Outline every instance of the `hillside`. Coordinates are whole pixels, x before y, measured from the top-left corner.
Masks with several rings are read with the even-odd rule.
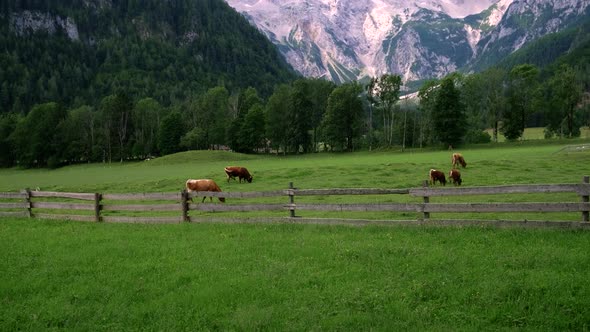
[[[545,67],[550,65],[557,61],[560,57],[565,57],[571,54],[576,54],[585,48],[587,48],[590,41],[590,18],[587,18],[580,24],[562,31],[544,36],[511,54],[497,63],[496,66],[506,69],[510,69],[518,64],[527,63],[533,64],[539,67]],[[574,66],[579,65],[583,59],[575,56],[571,60],[565,61]]]
[[[336,82],[350,81],[368,76],[379,76],[384,73],[393,73],[401,75],[405,82],[418,81],[441,77],[465,67],[467,72],[484,70],[521,48],[543,36],[561,31],[577,24],[590,14],[590,0],[529,0],[525,1],[497,0],[464,1],[458,0],[386,0],[362,2],[351,0],[292,0],[288,1],[270,0],[226,0],[230,5],[243,14],[275,43],[288,61],[299,72],[308,77],[324,77]]]
[[[25,2],[3,2],[0,9],[0,112],[15,111],[25,113],[34,104],[49,101],[59,101],[66,105],[94,105],[102,97],[122,90],[133,98],[152,97],[164,105],[169,105],[218,85],[224,85],[231,91],[252,86],[263,95],[269,95],[276,84],[288,81],[295,77],[294,72],[268,40],[222,0],[189,1],[142,1],[88,0],[81,4],[71,1]]]

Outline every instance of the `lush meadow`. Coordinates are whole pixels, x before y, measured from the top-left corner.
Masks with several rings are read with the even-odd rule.
[[[163,225],[85,223],[4,218],[0,220],[0,330],[255,330],[586,330],[590,329],[590,284],[589,232],[581,230],[466,227],[369,226],[365,227],[304,225],[290,223],[230,224],[206,223]],[[449,171],[450,151],[376,151],[347,154],[319,154],[299,156],[251,156],[222,152],[190,152],[137,163],[80,165],[54,170],[0,170],[0,191],[15,191],[26,187],[60,191],[101,192],[169,192],[181,190],[187,178],[214,178],[225,191],[249,191],[283,189],[292,181],[299,188],[336,188],[355,187],[404,188],[420,186],[431,167]],[[463,172],[466,186],[524,183],[579,183],[584,175],[590,175],[590,148],[581,141],[551,143],[525,143],[461,149],[469,165]],[[226,183],[222,167],[232,164],[247,166],[255,176],[252,184]]]

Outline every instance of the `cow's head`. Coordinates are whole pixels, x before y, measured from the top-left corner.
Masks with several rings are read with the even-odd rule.
[[[253,178],[251,175],[247,178],[245,179],[249,182],[247,183],[251,183],[253,179]]]

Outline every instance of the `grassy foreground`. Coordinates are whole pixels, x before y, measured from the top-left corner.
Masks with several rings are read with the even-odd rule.
[[[582,231],[469,228],[358,227],[279,224],[203,224],[157,225],[99,224],[3,219],[0,225],[0,330],[105,330],[112,331],[145,330],[401,330],[588,330],[590,326],[590,284],[589,232]]]
[[[281,224],[182,224],[172,225],[102,224],[2,218],[0,222],[0,331],[29,330],[270,330],[564,330],[590,330],[590,278],[589,231],[551,229],[520,229],[411,227],[407,226],[364,227]],[[213,151],[188,152],[139,163],[78,165],[55,170],[0,170],[0,192],[39,187],[48,191],[107,192],[169,192],[181,190],[187,178],[214,178],[225,191],[251,191],[285,189],[290,181],[300,188],[344,188],[351,187],[404,188],[420,186],[430,168],[450,169],[450,151],[408,151],[402,153],[386,151],[296,156],[251,156]],[[465,186],[529,183],[579,183],[583,175],[590,175],[590,151],[586,142],[540,143],[521,142],[488,148],[468,148],[461,150],[470,164],[462,170]],[[233,164],[247,166],[254,174],[253,184],[226,183],[222,167]],[[517,196],[504,198],[509,202],[523,199]]]

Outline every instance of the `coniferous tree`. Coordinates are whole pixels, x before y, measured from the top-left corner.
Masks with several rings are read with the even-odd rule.
[[[419,139],[420,144],[418,145],[421,147],[434,141],[434,133],[432,117],[435,102],[437,98],[439,81],[435,80],[427,80],[421,87],[418,94],[419,100],[419,126],[420,130]]]
[[[275,92],[270,97],[266,105],[265,111],[266,127],[266,135],[270,142],[272,148],[276,149],[277,153],[281,150],[285,153],[287,152],[289,120],[289,114],[293,112],[292,110],[293,104],[291,99],[292,97],[292,90],[290,86],[284,84],[275,88]]]
[[[289,150],[296,153],[303,152],[307,152],[310,150],[311,140],[310,131],[313,127],[312,122],[312,104],[308,97],[310,93],[309,89],[310,87],[305,82],[305,80],[298,80],[293,83],[292,87],[291,100],[292,106],[287,116],[290,125],[287,128],[287,146]]]
[[[241,143],[240,145],[247,148],[248,152],[256,152],[260,148],[265,148],[265,125],[264,110],[262,104],[255,104],[250,109],[246,115],[240,131],[240,139]]]
[[[435,136],[439,141],[445,145],[455,146],[461,143],[466,131],[466,127],[464,107],[461,101],[460,91],[455,86],[455,80],[451,77],[446,77],[441,82],[432,111],[432,117]]]
[[[502,132],[507,139],[514,140],[522,136],[529,116],[533,112],[535,104],[538,102],[539,94],[539,71],[536,66],[528,64],[524,64],[516,67],[511,70],[509,75],[508,102],[509,107],[504,114],[503,119]]]
[[[182,118],[180,113],[176,111],[172,111],[162,119],[160,127],[158,133],[158,146],[161,154],[164,155],[175,153],[180,151],[181,147],[180,144],[180,140],[184,133],[183,123]]]
[[[134,123],[133,144],[132,152],[134,156],[145,157],[155,154],[157,150],[157,135],[160,124],[160,119],[162,112],[162,107],[154,98],[144,98],[137,102],[132,111],[132,122]]]
[[[14,165],[16,161],[15,150],[15,146],[14,141],[10,139],[10,135],[14,132],[18,122],[18,118],[16,114],[12,113],[8,113],[4,114],[0,114],[0,167],[9,167]]]
[[[354,140],[360,136],[363,122],[363,109],[361,100],[359,96],[363,92],[363,87],[357,83],[347,83],[333,90],[328,101],[328,105],[323,123],[324,130],[327,141],[333,146],[338,146],[341,150],[354,151]]]

